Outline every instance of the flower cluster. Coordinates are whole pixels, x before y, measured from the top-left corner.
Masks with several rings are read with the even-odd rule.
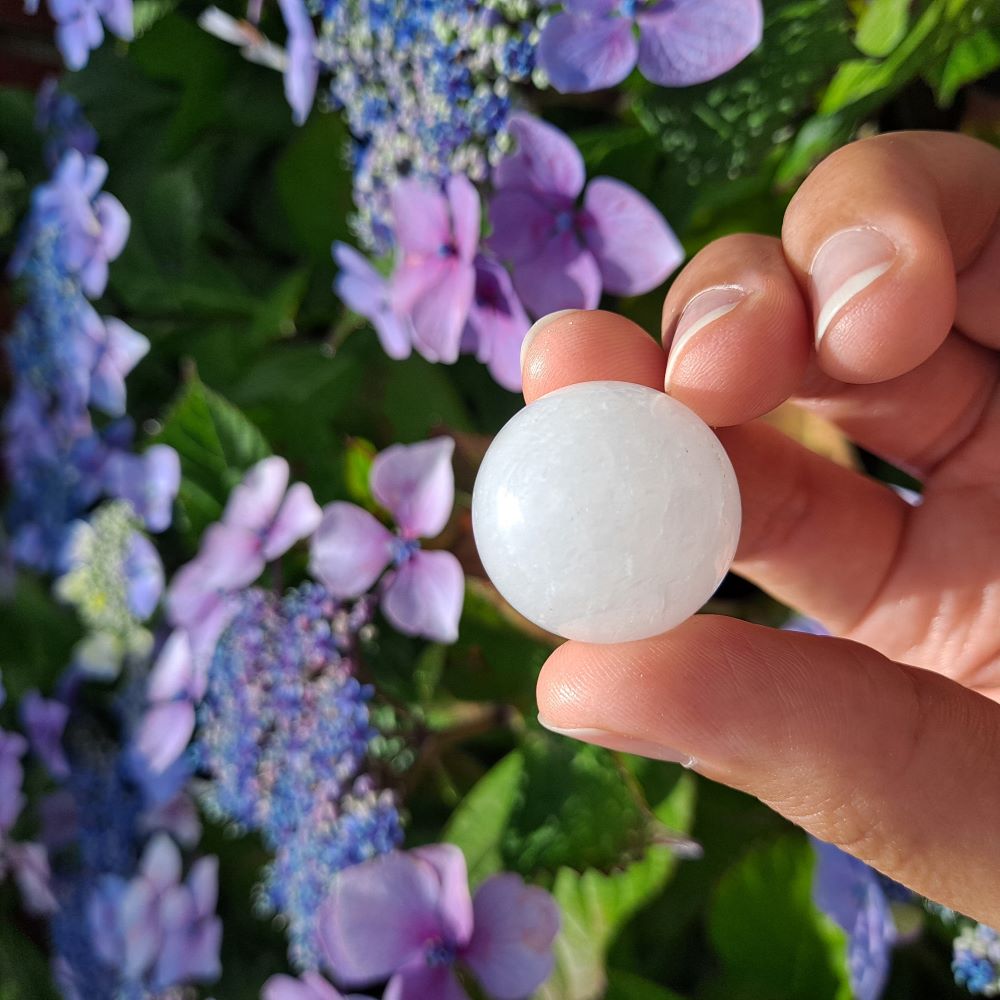
[[[991,997],[1000,996],[1000,933],[981,923],[964,927],[954,941],[952,967],[956,982],[974,995]]]
[[[114,420],[101,431],[94,426],[89,406],[113,418],[124,418],[126,376],[149,347],[146,339],[116,318],[100,317],[88,300],[104,293],[109,263],[121,252],[128,234],[129,218],[119,201],[101,189],[107,173],[105,161],[71,147],[62,154],[51,182],[37,187],[19,245],[12,260],[12,273],[23,278],[27,298],[7,343],[13,379],[13,395],[4,416],[4,459],[12,489],[5,517],[15,561],[47,572],[59,567],[71,527],[102,495],[127,499],[150,531],[162,531],[169,523],[173,499],[179,484],[179,463],[173,450],[160,445],[140,455],[131,453],[132,427],[126,419]],[[86,144],[91,134],[81,127],[73,134]],[[74,117],[64,103],[58,113],[63,119]]]
[[[370,513],[351,503],[335,502],[326,507],[311,544],[310,570],[334,596],[344,599],[355,598],[369,591],[381,576],[380,597],[383,614],[398,631],[442,642],[456,641],[464,594],[464,573],[456,557],[448,551],[422,551],[419,539],[439,535],[446,525],[454,503],[454,477],[451,464],[454,442],[449,438],[439,438],[409,446],[395,445],[376,456],[371,466],[370,485],[374,498],[395,518],[399,532],[393,533]]]
[[[48,0],[47,9],[55,24],[55,39],[66,66],[72,70],[79,70],[86,66],[91,51],[99,47],[103,42],[105,28],[120,39],[129,40],[133,38],[133,0]],[[25,0],[25,10],[31,14],[37,13],[41,0]]]
[[[567,135],[539,119],[520,112],[510,116],[508,127],[516,146],[492,171],[494,194],[487,211],[493,234],[481,245],[482,207],[478,189],[463,175],[451,175],[442,186],[416,180],[402,180],[392,191],[392,235],[396,250],[395,268],[386,280],[358,253],[339,244],[333,251],[341,270],[335,288],[347,305],[371,321],[388,355],[406,357],[413,348],[430,361],[453,363],[462,352],[474,352],[500,384],[512,390],[520,389],[520,347],[532,319],[558,309],[596,307],[603,292],[625,295],[641,294],[659,285],[683,259],[683,249],[657,209],[632,187],[610,178],[594,178],[587,187],[582,155]]]
[[[309,583],[279,599],[268,592],[251,588],[237,599],[238,611],[217,645],[200,710],[195,750],[199,767],[209,777],[203,801],[212,813],[242,829],[259,831],[276,857],[265,879],[262,908],[288,918],[293,960],[306,969],[316,965],[315,915],[334,872],[397,846],[402,831],[392,796],[379,792],[363,772],[370,742],[376,734],[369,721],[368,702],[373,692],[354,677],[353,649],[356,633],[368,621],[365,604],[352,611],[342,607],[320,586]]]

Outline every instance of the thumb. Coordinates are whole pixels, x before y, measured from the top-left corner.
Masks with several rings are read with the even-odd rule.
[[[609,646],[566,643],[549,658],[538,681],[539,719],[547,728],[585,741],[649,757],[683,762],[706,776],[750,793],[820,838],[833,843],[922,894],[990,925],[1000,925],[1000,896],[993,880],[1000,815],[1000,785],[992,778],[1000,753],[1000,706],[938,674],[895,663],[868,648],[846,640],[777,631],[727,618],[699,615],[673,631],[650,640]]]

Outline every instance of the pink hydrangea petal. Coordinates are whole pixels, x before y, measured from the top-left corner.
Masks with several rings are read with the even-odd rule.
[[[120,916],[124,940],[124,952],[122,958],[122,971],[126,979],[138,980],[153,964],[162,945],[162,931],[158,917],[159,893],[150,881],[143,879],[135,879],[128,885],[122,898]]]
[[[50,915],[58,910],[59,906],[51,886],[51,873],[47,849],[39,843],[9,843],[5,848],[21,897],[24,908],[28,913],[38,916]]]
[[[278,456],[271,456],[255,464],[245,475],[241,483],[232,490],[221,519],[226,525],[243,527],[252,532],[263,533],[276,517],[289,481],[289,467],[286,460]]]
[[[270,561],[282,555],[298,541],[310,535],[318,526],[322,518],[322,511],[313,496],[312,491],[308,485],[300,482],[291,486],[264,540],[263,555],[266,560]]]
[[[432,869],[401,852],[393,852],[371,861],[342,870],[334,877],[328,898],[319,912],[318,933],[325,959],[335,979],[347,986],[360,986],[386,979],[397,970],[422,958],[426,942],[440,936],[442,930],[438,914],[440,884]]]
[[[136,747],[154,773],[162,773],[179,758],[189,743],[195,727],[195,714],[193,705],[187,700],[162,703],[148,709],[140,722],[136,739]]]
[[[599,265],[605,290],[617,295],[640,295],[657,288],[684,260],[684,250],[662,215],[651,202],[632,187],[615,179],[600,177],[591,181],[586,190],[583,214],[580,229],[586,243]]]
[[[447,199],[437,186],[423,181],[408,179],[399,182],[393,190],[391,197],[395,234],[398,245],[404,257],[415,255],[422,257],[436,255],[441,247],[452,242],[452,230]]]
[[[219,522],[209,527],[204,534],[199,552],[195,562],[202,568],[204,588],[213,591],[233,591],[246,586],[255,581],[263,571],[265,562],[262,552],[263,541],[261,536],[247,527]]]
[[[314,972],[305,972],[299,980],[289,976],[281,975],[273,976],[265,982],[261,995],[261,1000],[348,1000],[321,976]]]
[[[186,880],[187,885],[191,892],[195,907],[195,911],[198,917],[210,916],[215,912],[218,896],[218,858],[213,856],[199,858],[192,867]]]
[[[492,230],[488,242],[489,247],[498,258],[516,264],[532,260],[556,232],[556,221],[559,209],[550,199],[546,199],[531,191],[517,190],[500,190],[493,197],[488,208]],[[572,211],[573,203],[566,200],[561,210]]]
[[[496,1000],[519,1000],[534,993],[549,977],[554,966],[553,943],[560,926],[559,910],[551,895],[540,888],[526,885],[518,875],[506,873],[488,878],[477,890],[474,900],[474,934],[462,957],[473,970],[488,994]]]
[[[563,132],[538,118],[522,112],[516,112],[509,117],[508,128],[516,143],[515,150],[500,161],[492,174],[496,188],[528,190],[575,199],[583,189],[585,181],[585,169],[582,156],[572,140]]]
[[[474,296],[475,272],[471,264],[456,258],[445,262],[440,281],[413,303],[409,314],[414,346],[429,361],[453,364],[460,354],[461,337]]]
[[[454,474],[451,463],[455,445],[450,437],[440,437],[411,445],[393,445],[375,456],[370,473],[370,485],[375,499],[393,515],[405,536],[409,538],[434,537],[442,531],[450,516],[454,502]]]
[[[445,965],[430,967],[423,965],[407,969],[393,977],[386,989],[383,1000],[447,1000],[469,1000],[468,995],[462,987],[451,968]]]
[[[440,893],[439,908],[442,924],[447,928],[449,941],[462,948],[470,939],[473,932],[473,907],[468,882],[468,871],[465,857],[460,848],[447,842],[414,848],[409,855],[431,866],[440,882]]]
[[[182,865],[180,853],[170,837],[165,834],[158,834],[147,845],[142,856],[139,869],[142,876],[150,882],[158,893],[173,885],[177,884],[180,878]]]
[[[465,175],[454,175],[446,181],[445,189],[451,211],[453,232],[456,246],[462,259],[468,262],[472,260],[478,248],[480,232],[481,214],[480,194]]]
[[[515,292],[508,271],[494,261],[481,256],[477,260],[477,285],[476,300],[470,312],[467,329],[472,336],[477,359],[487,365],[492,376],[504,388],[517,393],[521,388],[520,348],[531,322]]]
[[[513,275],[514,285],[524,305],[532,315],[539,317],[561,309],[595,309],[600,302],[602,283],[600,269],[592,253],[581,245],[574,232],[566,232],[548,242],[534,259],[514,267]]]
[[[609,88],[623,81],[636,65],[639,47],[631,20],[621,17],[603,18],[583,17],[568,13],[554,15],[546,24],[540,36],[537,55],[539,66],[545,70],[554,89],[563,93],[584,93]]]
[[[666,0],[637,14],[640,34],[638,63],[640,70],[647,79],[663,86],[688,86],[714,79],[739,63],[760,44],[763,30],[763,13],[760,0]]]
[[[381,606],[383,613],[394,627],[406,634],[423,636],[433,641],[449,643],[456,641],[464,596],[464,576],[461,565],[452,553],[444,551],[419,551],[399,567],[386,587]]]
[[[189,691],[194,671],[193,654],[189,637],[184,629],[174,629],[165,642],[149,675],[147,687],[147,695],[151,701],[168,701]]]
[[[368,591],[391,560],[394,535],[372,515],[356,505],[344,502],[334,502],[323,508],[323,517],[312,538],[310,549],[310,571],[336,598],[354,598]]]

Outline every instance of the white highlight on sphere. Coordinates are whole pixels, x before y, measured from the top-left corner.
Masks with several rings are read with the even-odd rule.
[[[646,387],[620,382],[589,382],[554,390],[518,412],[499,432],[485,456],[475,484],[472,507],[474,536],[484,567],[497,589],[515,609],[537,625],[566,638],[597,643],[621,642],[654,636],[674,627],[696,612],[716,590],[734,557],[740,529],[741,507],[737,481],[729,459],[715,435],[691,410],[665,394]]]

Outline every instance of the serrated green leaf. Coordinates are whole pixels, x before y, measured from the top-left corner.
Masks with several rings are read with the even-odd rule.
[[[605,995],[607,980],[605,958],[609,945],[630,918],[664,889],[677,863],[677,858],[667,846],[656,846],[649,849],[641,860],[611,875],[589,870],[582,874],[570,869],[560,869],[552,891],[561,909],[562,923],[555,945],[556,967],[552,977],[538,993],[539,1000],[595,1000]],[[684,774],[655,812],[658,819],[683,832],[689,830],[694,810],[695,783],[692,775]]]
[[[524,759],[518,750],[506,756],[485,775],[465,797],[453,814],[443,832],[443,840],[461,847],[468,864],[470,883],[474,886],[503,867],[500,843],[514,808],[524,774]]]
[[[859,17],[855,42],[859,50],[865,55],[875,57],[887,56],[905,36],[909,22],[911,0],[870,0]]]
[[[615,755],[601,748],[564,739],[539,735],[528,740],[522,749],[524,768],[520,794],[512,810],[501,846],[505,867],[529,877],[556,871],[563,867],[611,872],[640,857],[656,838],[655,824],[637,786]]]
[[[260,431],[239,409],[196,379],[191,379],[163,420],[156,442],[170,445],[177,451],[181,462],[182,480],[178,498],[178,504],[190,535],[197,538],[208,524],[219,517],[231,490],[240,480],[249,467],[270,454],[270,448]]]
[[[752,850],[719,881],[707,914],[710,939],[724,966],[719,991],[723,995],[732,983],[735,995],[767,997],[771,1000],[851,1000],[845,934],[816,909],[812,901],[812,883],[815,857],[809,844],[801,835],[791,835]]]

